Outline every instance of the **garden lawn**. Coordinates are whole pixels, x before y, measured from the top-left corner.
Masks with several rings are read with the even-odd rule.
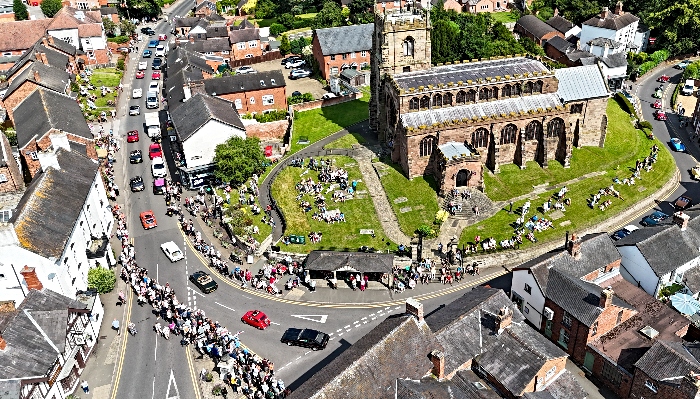
[[[674,173],[675,165],[672,157],[664,144],[656,140],[648,140],[642,132],[631,125],[629,115],[623,112],[614,99],[608,102],[608,132],[605,148],[584,148],[576,150],[571,169],[579,171],[578,175],[598,170],[606,171],[604,175],[593,177],[567,186],[570,191],[566,194],[573,202],[567,207],[563,217],[557,220],[551,220],[552,210],[545,215],[542,212],[542,204],[559,190],[552,190],[531,198],[531,209],[528,217],[535,215],[553,221],[554,228],[540,232],[534,232],[538,241],[564,240],[566,231],[578,231],[601,222],[621,212],[633,204],[651,195],[668,181]],[[509,214],[503,209],[490,218],[463,230],[460,239],[460,244],[468,244],[473,242],[477,234],[484,239],[492,237],[498,242],[512,238],[517,217],[515,210],[520,208],[527,200],[514,203],[514,214]],[[603,195],[599,204],[607,200],[612,201],[612,205],[602,212],[597,205],[593,210],[588,204],[588,200],[600,189],[611,185],[615,177],[621,180],[631,177],[637,159],[642,159],[650,154],[650,150],[653,144],[657,144],[659,151],[658,159],[651,172],[641,171],[642,180],[637,180],[635,185],[613,184],[615,188],[625,200]],[[552,171],[539,171],[533,166],[525,170],[526,177],[517,178],[506,171],[507,180],[498,175],[496,177],[505,182],[500,192],[506,192],[507,184],[518,185],[521,192],[531,185],[548,181],[552,184],[556,181],[564,181],[573,176],[566,169],[557,168]],[[524,236],[522,248],[532,245]],[[505,193],[498,199],[508,198]],[[530,180],[535,176],[540,180]],[[528,185],[521,183],[528,180]],[[558,180],[552,179],[554,175]]]
[[[416,177],[411,180],[407,179],[397,168],[401,168],[398,164],[390,165],[379,163],[374,164],[379,167],[380,180],[401,228],[405,235],[411,237],[422,224],[432,226],[434,219],[439,207],[436,193],[438,189],[435,181],[432,176],[422,177]],[[402,213],[401,209],[405,209],[411,207],[410,211]],[[404,197],[406,202],[400,202]],[[400,198],[398,203],[395,201]]]
[[[345,214],[346,223],[330,224],[312,219],[313,212],[319,212],[312,196],[305,194],[303,198],[312,204],[312,211],[305,213],[296,199],[297,195],[296,184],[302,180],[310,177],[317,183],[319,174],[313,170],[301,177],[301,173],[307,168],[287,167],[278,174],[272,185],[272,194],[283,213],[287,223],[284,235],[301,235],[306,237],[306,245],[291,244],[287,246],[280,244],[285,251],[307,253],[313,250],[325,250],[356,251],[359,247],[364,245],[374,247],[378,249],[390,249],[389,242],[384,233],[375,211],[372,199],[368,194],[362,199],[356,198],[342,202],[332,202],[332,193],[325,194],[328,184],[324,184],[324,191],[328,211],[338,209]],[[348,181],[360,180],[362,176],[356,161],[351,158],[342,156],[332,156],[333,165],[348,170]],[[320,243],[311,243],[308,236],[311,231],[324,233]],[[360,229],[374,229],[375,237],[359,234]],[[368,190],[363,182],[358,182],[357,191]],[[396,249],[396,245],[391,245],[391,250]]]
[[[298,144],[299,137],[307,137],[310,144],[320,140],[351,125],[369,118],[368,105],[369,101],[369,97],[366,93],[362,98],[336,105],[295,113],[294,130],[292,137],[292,145],[290,155],[302,149],[307,145]]]
[[[507,11],[503,12],[494,12],[490,13],[491,18],[495,21],[500,22],[504,24],[509,23],[515,23],[520,17],[520,13],[513,11]]]
[[[87,115],[87,119],[90,120],[99,116],[100,112],[104,111],[109,114],[114,107],[107,105],[107,101],[112,100],[116,103],[117,93],[116,88],[120,83],[123,73],[114,68],[95,69],[90,77],[90,83],[96,87],[96,90],[89,90],[89,92],[97,97],[94,103],[97,109],[92,110],[87,107],[87,103],[85,97],[81,97],[81,101],[84,111]],[[105,86],[113,90],[102,97],[101,86]],[[79,85],[84,85],[79,77],[76,83]]]

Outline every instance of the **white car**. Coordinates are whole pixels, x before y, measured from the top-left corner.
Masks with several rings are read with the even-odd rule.
[[[156,47],[155,56],[157,57],[161,57],[165,56],[165,47],[166,46],[160,45]]]
[[[235,70],[236,74],[241,74],[256,73],[258,72],[251,67],[249,66],[241,66]]]
[[[157,81],[153,81],[149,84],[148,90],[149,94],[151,92],[159,92],[159,84]]]
[[[146,70],[147,68],[147,62],[143,61],[138,63],[138,69],[141,70]]]
[[[176,262],[180,260],[184,259],[184,255],[177,245],[172,241],[171,241],[161,244],[161,249],[171,262]]]
[[[132,98],[134,99],[141,98],[143,90],[140,88],[136,88],[138,89],[133,89],[132,94]]]
[[[322,97],[322,99],[327,99],[336,98],[337,96],[336,94],[332,93],[325,93]]]
[[[306,63],[306,61],[302,59],[296,59],[285,63],[285,68],[289,69],[293,68],[297,68],[305,65]]]
[[[289,78],[293,80],[301,78],[305,78],[311,76],[311,71],[302,69],[295,69],[290,72]]]
[[[162,178],[166,177],[167,173],[167,170],[162,157],[156,157],[154,158],[153,158],[151,166],[152,174],[154,178]]]

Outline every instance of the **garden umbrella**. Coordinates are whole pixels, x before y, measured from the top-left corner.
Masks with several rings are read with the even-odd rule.
[[[700,309],[700,302],[694,299],[691,295],[679,293],[677,293],[670,297],[671,301],[673,307],[683,314],[690,315],[697,313]]]

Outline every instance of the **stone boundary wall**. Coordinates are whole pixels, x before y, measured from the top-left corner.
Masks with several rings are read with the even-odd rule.
[[[322,99],[291,105],[292,111],[306,111],[323,107],[335,105],[362,98],[363,94],[362,92],[359,92],[333,98],[327,99]]]

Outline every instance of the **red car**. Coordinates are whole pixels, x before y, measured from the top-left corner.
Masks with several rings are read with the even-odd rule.
[[[151,160],[157,157],[163,158],[162,157],[162,149],[159,143],[154,143],[149,146],[149,157]]]
[[[263,330],[270,326],[271,322],[264,313],[258,310],[253,310],[247,312],[241,319],[241,321],[256,328]]]
[[[157,227],[157,222],[154,215],[152,210],[148,210],[150,211],[145,211],[140,213],[140,218],[143,228],[147,230],[150,229]]]
[[[670,77],[664,74],[665,75],[660,76],[657,80],[658,82],[662,82],[664,83],[669,81]]]
[[[155,80],[159,80],[161,78],[161,74],[160,71],[154,71],[152,74],[152,79]]]
[[[168,40],[167,39],[167,35],[165,34],[159,34],[158,39],[160,41]]]
[[[139,132],[136,130],[132,130],[127,133],[127,142],[129,143],[138,142],[139,140]]]
[[[653,108],[658,109],[662,108],[662,104],[660,100],[656,100],[652,105]]]
[[[654,113],[654,115],[655,119],[661,121],[665,121],[667,120],[667,116],[665,112],[660,110],[656,110]]]
[[[140,70],[136,72],[135,77],[137,79],[143,79],[145,76],[145,72],[141,70]]]

